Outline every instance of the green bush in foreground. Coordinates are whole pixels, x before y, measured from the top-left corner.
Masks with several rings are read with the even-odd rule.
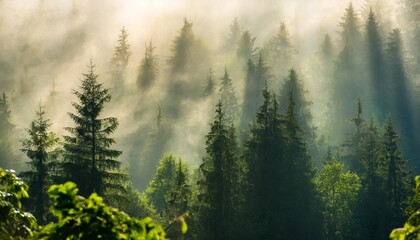
[[[10,172],[7,172],[0,168],[0,239],[5,240],[15,240],[25,239],[32,235],[31,229],[36,228],[36,220],[32,215],[23,211],[21,201],[24,198],[28,198],[28,186],[14,174]]]
[[[91,194],[88,198],[76,195],[78,190],[75,184],[71,182],[59,185],[54,185],[49,189],[48,193],[53,202],[52,211],[58,218],[58,222],[49,224],[44,227],[41,227],[39,232],[35,233],[33,239],[40,239],[44,240],[51,239],[64,239],[68,240],[79,239],[137,239],[154,240],[165,239],[165,234],[162,227],[154,222],[151,218],[138,219],[130,217],[117,209],[109,207],[104,203],[102,198],[95,193]]]
[[[390,237],[393,240],[420,240],[420,176],[416,176],[415,180],[416,184],[415,193],[413,197],[409,200],[409,206],[407,211],[410,217],[405,224],[403,228],[399,228],[395,229],[391,232]]]

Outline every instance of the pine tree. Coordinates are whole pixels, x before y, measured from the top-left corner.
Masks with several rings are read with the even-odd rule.
[[[282,127],[280,123],[280,116],[278,112],[278,105],[275,96],[269,92],[267,86],[262,92],[263,98],[263,102],[256,114],[255,121],[250,127],[248,137],[245,142],[245,147],[243,157],[248,165],[248,183],[246,210],[247,221],[245,225],[250,225],[255,226],[251,229],[246,229],[246,235],[250,239],[276,239],[283,235],[285,228],[282,217],[278,216],[283,216],[282,207],[287,203],[278,204],[285,201],[282,189],[283,183],[283,174],[288,170],[283,168],[284,141],[282,133]]]
[[[29,136],[30,137],[22,142],[22,150],[30,160],[28,163],[30,170],[21,173],[20,175],[27,183],[29,187],[29,192],[30,198],[27,206],[34,211],[34,215],[40,224],[45,224],[47,219],[48,205],[47,190],[53,182],[53,173],[52,169],[57,167],[56,153],[57,149],[57,144],[59,140],[54,133],[49,131],[51,124],[49,119],[45,118],[45,112],[40,104],[39,109],[36,113],[36,119],[31,123],[29,128],[26,130]]]
[[[331,38],[329,34],[326,34],[321,44],[321,51],[320,51],[322,58],[325,63],[329,63],[332,64],[335,55],[334,54],[334,48],[332,43]]]
[[[367,62],[368,60],[370,74],[369,77],[373,91],[373,102],[375,106],[375,111],[377,116],[381,121],[385,118],[385,114],[389,111],[388,94],[387,89],[388,83],[385,76],[385,68],[384,59],[382,51],[382,43],[380,34],[375,15],[371,8],[365,27],[366,34],[367,56]]]
[[[348,137],[343,145],[347,150],[343,157],[348,166],[350,170],[356,173],[360,173],[362,170],[360,159],[360,145],[362,137],[364,133],[364,129],[365,121],[362,117],[362,104],[359,98],[357,104],[356,115],[350,121],[353,122],[355,129]]]
[[[229,52],[233,52],[235,51],[237,46],[238,46],[241,35],[242,30],[237,17],[235,17],[229,28],[230,31],[225,43],[224,49]]]
[[[256,37],[252,37],[251,33],[248,31],[244,31],[246,32],[243,32],[240,39],[239,40],[238,47],[236,53],[237,57],[242,60],[245,61],[253,57],[256,51],[256,49],[254,46]]]
[[[269,41],[263,52],[267,56],[267,60],[270,66],[272,66],[274,71],[274,75],[279,78],[280,76],[285,75],[287,71],[291,68],[294,62],[294,59],[297,52],[295,48],[293,47],[290,35],[288,31],[284,22],[282,22],[279,27],[277,31],[274,35]]]
[[[207,77],[207,81],[206,86],[203,92],[203,96],[206,97],[211,96],[214,92],[215,87],[214,80],[214,73],[212,68],[210,67]]]
[[[195,38],[194,34],[192,30],[192,23],[185,19],[184,18],[184,23],[183,27],[179,31],[179,35],[173,40],[173,44],[171,49],[173,53],[168,62],[171,67],[171,74],[181,74],[186,72],[188,64],[190,63],[191,59],[190,55],[193,47],[195,43]]]
[[[165,120],[166,118],[160,106],[158,112],[156,116],[156,121],[153,126],[148,135],[145,146],[141,154],[141,158],[133,164],[135,170],[132,174],[134,181],[139,189],[145,189],[147,185],[152,179],[157,167],[159,163],[159,159],[164,155],[166,147],[169,142],[169,138],[170,130]]]
[[[362,171],[361,175],[362,181],[362,186],[360,205],[359,212],[360,210],[361,227],[361,239],[385,239],[391,230],[387,228],[388,222],[387,223],[389,213],[386,201],[386,194],[384,190],[384,186],[386,181],[386,167],[381,148],[381,132],[375,121],[371,120],[367,127],[360,146],[361,150],[361,155]]]
[[[219,93],[222,104],[225,117],[228,124],[232,124],[236,122],[237,121],[238,111],[238,104],[234,87],[233,88],[232,80],[229,75],[227,68],[225,68],[224,74],[221,80],[220,84]]]
[[[361,39],[361,35],[359,27],[359,21],[360,21],[353,7],[353,4],[350,2],[348,6],[345,10],[344,16],[342,18],[340,23],[339,24],[342,29],[341,29],[340,33],[342,40],[342,46],[347,46],[351,48],[354,48],[360,45]]]
[[[387,68],[389,72],[389,87],[388,89],[390,98],[393,100],[391,105],[390,110],[396,121],[396,126],[401,132],[402,138],[406,139],[403,148],[406,155],[411,159],[416,159],[415,148],[416,150],[419,142],[419,138],[415,135],[418,129],[414,123],[415,119],[412,98],[413,94],[411,84],[405,69],[405,60],[403,52],[403,43],[401,37],[400,29],[394,29],[389,35],[386,52]]]
[[[5,169],[10,168],[16,168],[15,158],[12,147],[12,141],[13,131],[15,127],[11,120],[11,112],[8,98],[4,92],[0,100],[0,133],[2,137],[0,139],[0,167]]]
[[[73,102],[72,104],[77,113],[69,113],[69,116],[74,122],[76,126],[64,128],[70,135],[64,136],[65,162],[63,167],[68,180],[75,182],[79,187],[81,195],[86,196],[94,192],[100,195],[105,196],[108,202],[115,203],[122,200],[123,182],[127,179],[127,175],[120,170],[122,164],[117,159],[122,152],[110,148],[116,141],[108,136],[118,128],[118,121],[115,117],[100,118],[106,103],[110,102],[111,96],[108,89],[104,88],[102,83],[97,82],[98,75],[94,71],[95,67],[91,61],[88,73],[83,74],[84,78],[79,91],[75,90],[73,91],[79,102]]]
[[[285,207],[283,211],[284,216],[289,216],[287,220],[284,224],[285,230],[283,233],[285,238],[304,239],[321,239],[322,231],[322,223],[318,220],[321,218],[320,205],[313,180],[315,176],[315,170],[314,165],[308,153],[308,148],[305,141],[305,135],[298,122],[293,94],[291,90],[289,97],[289,104],[284,118],[285,124],[285,141],[286,149],[284,157],[284,163],[283,168],[285,172],[284,181]],[[306,231],[299,231],[300,226],[305,226]],[[301,216],[304,216],[303,220]]]
[[[246,78],[245,89],[244,101],[242,106],[241,129],[245,129],[250,121],[253,115],[258,109],[258,107],[261,103],[261,94],[260,94],[264,87],[264,85],[270,78],[269,70],[261,54],[260,55],[258,61],[255,65],[251,59],[249,59],[247,66],[248,67],[247,72]]]
[[[218,102],[214,121],[211,125],[211,130],[207,136],[206,147],[206,155],[199,169],[202,176],[198,183],[200,191],[198,198],[200,203],[199,218],[202,226],[200,239],[233,239],[239,235],[234,230],[238,220],[237,215],[241,203],[240,188],[243,183],[242,179],[244,175],[244,165],[241,161],[238,156],[236,144],[236,138],[233,126],[229,127],[224,115],[222,101]]]
[[[158,67],[158,60],[156,56],[154,55],[154,51],[155,47],[153,46],[151,40],[148,45],[145,46],[145,50],[141,65],[140,65],[138,73],[137,84],[140,89],[142,89],[146,90],[152,86],[156,80],[159,72]]]
[[[114,50],[114,54],[111,60],[112,68],[112,74],[115,79],[117,86],[123,84],[124,84],[124,82],[125,72],[128,64],[129,58],[131,54],[129,48],[130,50],[130,46],[128,43],[128,34],[124,26],[121,30],[121,31],[119,36],[117,45]]]
[[[389,222],[392,227],[403,225],[404,219],[404,215],[402,209],[405,209],[406,205],[406,199],[408,194],[407,189],[409,180],[408,177],[408,173],[406,169],[407,161],[403,159],[401,151],[399,147],[399,136],[394,128],[393,123],[390,117],[388,117],[385,123],[383,137],[383,148],[385,158],[385,162],[387,170],[387,180],[385,188],[388,194],[387,198],[391,214]]]

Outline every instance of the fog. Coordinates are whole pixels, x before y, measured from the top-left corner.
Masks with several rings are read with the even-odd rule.
[[[156,122],[159,106],[162,110],[163,121],[171,130],[161,151],[180,156],[194,166],[199,165],[204,152],[205,135],[209,129],[209,123],[213,116],[215,99],[199,99],[195,97],[179,99],[170,85],[171,72],[168,60],[172,54],[171,47],[186,19],[191,22],[195,38],[199,39],[207,55],[203,69],[212,67],[217,85],[227,66],[240,103],[242,102],[246,64],[233,59],[233,55],[220,50],[228,37],[230,24],[237,17],[242,30],[249,30],[255,39],[255,47],[262,49],[283,21],[287,27],[292,44],[296,51],[293,64],[304,84],[311,107],[313,125],[320,131],[324,131],[328,124],[328,99],[329,83],[314,70],[319,57],[320,46],[325,34],[329,34],[337,56],[343,47],[339,34],[339,23],[350,1],[322,0],[317,1],[303,0],[286,1],[264,0],[229,0],[126,0],[122,1],[102,0],[41,0],[37,1],[9,0],[0,0],[0,90],[9,96],[12,120],[17,130],[15,151],[19,152],[19,139],[26,137],[24,130],[32,121],[39,103],[47,105],[47,114],[53,124],[51,129],[61,136],[67,134],[62,127],[74,126],[66,112],[75,112],[70,102],[77,101],[71,90],[77,90],[91,58],[95,65],[99,82],[110,88],[114,96],[102,115],[117,117],[121,124],[113,136],[118,144],[114,147],[123,151],[121,160],[133,167],[138,168]],[[351,3],[361,19],[360,24],[364,25],[369,6],[377,10],[378,21],[386,34],[381,38],[385,44],[388,32],[395,28],[401,28],[404,35],[406,29],[404,20],[401,16],[401,1],[374,1],[358,0]],[[122,27],[127,30],[131,53],[124,78],[117,83],[110,73],[110,62]],[[144,56],[145,46],[152,40],[158,62],[159,75],[153,85],[147,90],[138,88],[136,81],[139,67]],[[202,93],[206,84],[206,75],[201,68],[184,79],[196,81],[194,86],[202,86],[194,91]],[[274,76],[268,83],[277,93],[284,76]],[[413,84],[417,84],[418,75],[412,73],[410,79]],[[329,145],[336,145],[343,139],[330,139]],[[132,169],[128,171],[144,173],[142,169]],[[53,88],[57,94],[50,95]],[[22,157],[21,163],[27,161]]]

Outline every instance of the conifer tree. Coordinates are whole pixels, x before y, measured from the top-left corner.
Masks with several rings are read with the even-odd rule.
[[[389,95],[392,100],[392,103],[390,107],[390,111],[394,117],[396,126],[401,132],[402,138],[405,139],[403,148],[406,155],[411,159],[415,160],[416,158],[415,150],[418,146],[419,140],[416,135],[417,129],[418,129],[414,123],[415,119],[412,97],[413,96],[412,87],[406,71],[404,54],[403,53],[403,43],[401,37],[400,29],[394,29],[389,35],[386,52],[386,60],[389,77]]]
[[[348,6],[345,10],[344,16],[342,18],[340,23],[339,24],[341,28],[340,34],[341,36],[342,46],[347,46],[351,48],[355,48],[356,47],[360,44],[361,40],[361,35],[359,27],[360,21],[355,11],[352,3],[350,2]]]
[[[247,229],[246,235],[251,239],[275,239],[285,235],[283,235],[285,228],[282,218],[283,215],[282,208],[285,204],[284,197],[282,189],[284,182],[283,174],[288,170],[283,167],[284,142],[278,109],[278,105],[275,96],[269,92],[267,87],[262,91],[263,101],[256,114],[255,121],[250,127],[248,137],[245,142],[245,148],[243,153],[243,157],[246,161],[248,165],[248,185],[246,209],[246,216],[248,216],[246,225],[252,225],[254,229]],[[279,183],[277,184],[266,184],[268,183]],[[277,204],[280,202],[284,202],[283,204]]]
[[[367,57],[367,62],[368,60],[370,74],[369,77],[373,91],[373,103],[375,107],[375,111],[377,116],[381,121],[385,119],[385,115],[389,110],[388,95],[387,86],[388,88],[388,83],[385,76],[385,71],[384,58],[382,50],[382,43],[377,21],[376,20],[376,16],[371,8],[365,27],[366,35]]]
[[[321,44],[321,50],[320,52],[324,62],[332,64],[334,57],[334,48],[332,43],[331,38],[329,34],[326,34]]]
[[[229,27],[229,34],[226,40],[226,42],[224,48],[225,50],[229,52],[233,52],[235,51],[237,46],[238,46],[241,35],[242,30],[237,17],[235,17],[235,18]]]
[[[282,22],[278,28],[276,32],[269,41],[263,52],[267,56],[267,60],[270,66],[272,66],[274,71],[274,75],[279,78],[280,76],[285,75],[288,70],[292,67],[296,53],[297,53],[296,49],[293,47],[290,35],[288,31],[284,22]]]
[[[362,180],[362,186],[359,212],[361,221],[361,239],[385,239],[391,230],[387,228],[389,218],[388,217],[389,212],[387,207],[386,196],[386,191],[384,191],[384,187],[386,180],[386,167],[381,150],[381,133],[379,128],[374,120],[371,120],[367,127],[361,142],[361,152],[362,172],[361,176]]]
[[[138,73],[137,84],[140,89],[142,89],[146,90],[152,86],[156,79],[159,72],[158,67],[158,60],[154,53],[154,51],[155,47],[153,46],[151,40],[148,45],[145,46],[145,50],[141,65],[140,65]]]
[[[223,108],[223,110],[226,121],[229,125],[234,123],[237,121],[238,111],[238,104],[234,87],[233,86],[232,80],[229,75],[227,68],[225,68],[224,74],[221,80],[220,84],[219,93]]]
[[[127,180],[127,175],[121,171],[121,162],[116,159],[123,153],[110,147],[116,142],[110,135],[118,128],[118,120],[114,117],[100,118],[106,103],[110,102],[111,96],[109,89],[104,88],[103,84],[97,81],[98,76],[94,71],[95,67],[91,60],[88,73],[83,74],[83,78],[79,91],[75,90],[73,92],[79,101],[71,103],[77,112],[68,114],[76,126],[64,128],[70,134],[64,137],[65,162],[63,166],[67,180],[73,181],[79,186],[80,192],[84,197],[94,192],[102,196],[109,202],[119,201],[123,200],[122,196],[123,190],[123,181]]]
[[[250,58],[247,65],[247,73],[246,77],[245,90],[244,101],[242,105],[241,129],[245,129],[247,125],[250,121],[253,115],[258,109],[261,104],[261,92],[263,89],[265,84],[270,78],[269,70],[261,54],[260,54],[258,62],[254,64],[254,63]]]
[[[10,168],[16,168],[15,158],[12,147],[12,139],[13,131],[15,127],[11,120],[11,112],[8,98],[4,92],[0,100],[0,133],[2,137],[0,139],[0,167],[5,169]]]
[[[206,97],[211,96],[214,92],[215,87],[214,80],[214,73],[212,68],[210,67],[207,77],[207,81],[206,86],[203,92],[203,96]]]
[[[393,123],[390,117],[388,117],[385,123],[383,137],[383,148],[387,171],[386,176],[387,180],[385,188],[388,194],[387,199],[390,210],[390,219],[389,221],[392,227],[401,225],[404,221],[404,215],[402,209],[406,209],[406,199],[408,194],[407,190],[408,182],[409,182],[408,175],[409,175],[406,169],[407,161],[403,159],[401,151],[399,147],[399,136],[394,128]]]
[[[30,160],[28,163],[30,170],[21,173],[20,175],[27,183],[29,187],[29,192],[30,198],[27,207],[33,211],[34,211],[34,215],[40,224],[45,224],[47,219],[48,203],[47,190],[53,182],[53,173],[52,169],[57,167],[58,163],[56,157],[58,138],[54,133],[49,131],[51,124],[49,119],[45,118],[45,113],[44,108],[41,104],[36,112],[36,119],[32,121],[29,128],[26,130],[29,136],[30,137],[22,142],[22,150]]]
[[[207,136],[206,147],[206,155],[199,169],[201,176],[202,176],[198,183],[199,189],[198,201],[200,202],[199,218],[202,227],[200,235],[200,239],[233,239],[239,235],[234,230],[238,220],[237,215],[242,200],[240,195],[243,182],[243,177],[245,173],[245,166],[238,156],[236,138],[234,131],[233,124],[229,127],[224,115],[222,102],[220,99],[216,109],[216,115],[214,121],[211,125],[211,130]]]
[[[236,53],[237,57],[245,62],[246,61],[254,56],[255,52],[256,52],[256,48],[254,47],[255,41],[256,38],[251,35],[250,31],[247,31],[243,32],[240,39],[239,40],[238,47]]]
[[[313,180],[315,176],[315,170],[314,165],[308,153],[308,148],[305,141],[305,135],[298,122],[293,95],[293,91],[291,91],[289,97],[289,104],[284,119],[285,142],[286,148],[283,168],[285,172],[284,183],[285,205],[283,211],[284,216],[290,216],[284,224],[285,230],[285,238],[304,239],[321,239],[322,233],[322,223],[318,220],[321,218],[320,205]],[[299,231],[299,226],[305,226],[306,231]],[[305,216],[302,220],[301,216]]]
[[[130,46],[128,42],[128,33],[125,28],[124,26],[121,30],[117,43],[117,45],[114,50],[114,54],[111,60],[112,68],[112,74],[115,79],[117,86],[121,84],[123,84],[126,69],[128,64],[129,58],[131,54],[129,50]]]

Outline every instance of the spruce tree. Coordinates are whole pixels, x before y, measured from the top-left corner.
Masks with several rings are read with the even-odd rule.
[[[239,108],[234,87],[233,86],[232,80],[229,75],[227,68],[225,68],[224,74],[220,81],[219,95],[222,103],[224,115],[227,123],[232,124],[236,122],[237,121],[238,113],[238,108]]]
[[[10,168],[16,168],[17,164],[15,162],[16,159],[13,152],[12,143],[13,132],[15,128],[14,124],[11,121],[11,112],[8,98],[4,92],[0,100],[0,133],[2,137],[0,139],[0,167],[5,169]]]
[[[263,52],[267,57],[268,64],[273,67],[274,75],[278,78],[286,74],[287,71],[292,67],[296,53],[297,53],[296,49],[293,47],[290,35],[288,31],[284,22],[282,22],[278,28],[276,32],[269,41]]]
[[[243,32],[240,39],[239,40],[238,47],[236,52],[236,56],[241,60],[244,61],[244,62],[253,57],[256,51],[256,49],[254,46],[256,37],[252,37],[252,33],[251,35],[250,31],[246,31],[244,32]]]
[[[270,78],[269,70],[261,54],[260,55],[257,63],[254,63],[250,58],[248,61],[247,68],[247,72],[245,86],[245,91],[244,100],[242,106],[242,110],[241,123],[240,125],[241,129],[246,129],[247,125],[250,121],[252,119],[252,115],[257,111],[261,103],[261,92],[264,88],[264,85]]]
[[[341,29],[340,33],[342,46],[349,46],[350,48],[354,48],[358,46],[361,42],[361,33],[359,27],[360,21],[355,11],[352,3],[350,2],[348,6],[345,10],[344,16],[343,16],[339,25]]]
[[[33,211],[34,215],[40,224],[44,224],[47,222],[48,202],[47,191],[54,180],[54,173],[53,169],[58,167],[57,154],[59,138],[54,133],[49,131],[51,125],[50,120],[45,117],[44,107],[41,104],[36,112],[36,119],[31,122],[30,127],[26,131],[29,136],[29,138],[22,141],[22,151],[30,160],[28,163],[30,170],[22,172],[20,176],[25,180],[29,187],[29,192],[30,198],[26,207]]]
[[[157,78],[159,72],[158,67],[158,60],[154,53],[155,47],[153,46],[151,40],[148,45],[145,46],[145,50],[143,59],[141,64],[139,68],[137,82],[138,87],[143,90],[146,90],[152,86],[155,82]]]
[[[207,81],[206,86],[203,92],[203,96],[206,97],[211,96],[214,92],[215,87],[214,80],[214,73],[212,68],[210,67],[207,77]]]
[[[238,220],[237,216],[242,199],[241,196],[241,187],[243,183],[243,177],[245,173],[245,166],[238,156],[236,138],[233,126],[229,126],[224,115],[222,102],[220,99],[216,109],[216,115],[214,121],[211,125],[211,129],[207,136],[206,147],[206,154],[199,168],[201,178],[198,183],[199,191],[198,200],[200,204],[199,213],[199,217],[202,228],[200,235],[200,239],[234,239],[238,237],[238,233],[234,231]]]
[[[276,98],[268,90],[267,85],[262,92],[263,97],[263,101],[255,117],[255,122],[251,124],[244,148],[243,157],[246,161],[248,165],[248,183],[246,210],[247,221],[245,225],[250,225],[255,226],[251,229],[245,229],[246,235],[250,239],[276,239],[282,237],[286,227],[283,224],[283,216],[284,197],[282,189],[284,182],[283,174],[289,169],[283,168],[284,141],[282,133],[282,127]],[[283,204],[278,203],[283,202]]]
[[[403,146],[406,156],[413,160],[417,159],[415,152],[419,142],[419,140],[416,134],[418,129],[414,122],[416,118],[414,113],[413,104],[413,97],[412,85],[406,71],[405,60],[403,52],[404,47],[399,29],[394,29],[389,35],[386,52],[386,62],[389,75],[389,87],[388,89],[392,102],[390,106],[390,111],[394,117],[396,126],[401,132],[402,139],[405,139]]]
[[[235,18],[229,27],[229,34],[227,38],[225,43],[224,48],[227,52],[233,52],[235,51],[237,46],[238,46],[241,35],[242,30],[237,17],[235,17]]]
[[[64,137],[65,161],[63,167],[67,179],[76,183],[79,187],[81,195],[86,196],[94,192],[104,197],[108,202],[115,203],[122,200],[123,188],[123,181],[127,180],[127,175],[121,171],[121,162],[116,159],[123,153],[110,147],[116,142],[110,135],[118,128],[118,120],[114,117],[100,118],[106,103],[110,102],[111,96],[109,89],[104,88],[103,84],[97,81],[98,76],[94,71],[95,67],[91,60],[88,73],[83,74],[84,78],[81,83],[80,90],[73,90],[74,95],[78,98],[78,102],[71,103],[77,112],[68,114],[76,126],[64,128],[70,134]]]
[[[322,223],[318,220],[321,218],[320,203],[316,191],[314,183],[315,171],[314,165],[308,153],[308,148],[306,144],[304,133],[298,122],[293,93],[291,90],[289,97],[289,104],[284,118],[285,124],[284,128],[285,144],[286,148],[284,158],[284,165],[282,166],[284,170],[284,185],[282,186],[285,194],[283,214],[289,218],[284,222],[285,232],[283,232],[285,238],[296,239],[321,239],[322,233]],[[299,231],[300,226],[305,226],[306,231]]]
[[[382,140],[380,130],[375,121],[371,120],[367,127],[360,146],[361,150],[361,155],[362,171],[361,175],[362,181],[362,185],[360,205],[359,212],[360,210],[361,227],[360,231],[361,239],[385,239],[390,231],[387,227],[389,218],[388,217],[389,212],[387,207],[386,196],[386,191],[384,191],[384,187],[386,180],[386,165],[381,150]]]
[[[123,27],[120,32],[120,34],[118,38],[117,45],[114,50],[114,54],[111,60],[112,68],[112,74],[117,86],[123,84],[124,82],[125,73],[131,53],[130,52],[130,46],[128,42],[128,33],[125,28],[126,27]]]
[[[399,147],[399,137],[393,125],[392,119],[388,117],[385,123],[383,137],[383,147],[385,162],[387,170],[386,176],[387,180],[385,187],[388,195],[387,196],[388,205],[390,210],[390,218],[389,222],[393,229],[394,228],[403,224],[404,220],[404,215],[402,210],[406,207],[406,199],[408,194],[407,190],[408,182],[409,182],[407,169],[407,161],[403,158],[402,153]]]
[[[384,58],[382,50],[382,43],[378,25],[375,14],[371,8],[365,27],[366,35],[367,59],[367,63],[369,67],[369,77],[371,86],[373,90],[372,94],[374,107],[376,115],[382,122],[385,118],[385,114],[389,111],[388,94],[387,88],[388,84],[385,73],[385,69]]]

